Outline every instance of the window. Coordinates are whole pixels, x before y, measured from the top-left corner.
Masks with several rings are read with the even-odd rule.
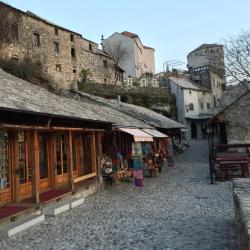
[[[194,105],[195,104],[191,103],[189,105],[189,110],[193,111],[194,109]]]
[[[104,83],[107,83],[107,79],[105,77],[104,79]]]
[[[191,90],[190,92],[189,90],[189,94],[192,94]]]
[[[104,68],[107,68],[108,66],[107,60],[104,60],[103,62]]]
[[[72,34],[70,34],[70,41],[73,42],[74,42],[74,35]]]
[[[76,52],[75,48],[71,48],[71,56],[72,58],[76,58]]]
[[[8,135],[6,132],[0,131],[0,190],[3,189],[5,189],[9,187],[9,172],[8,153]]]
[[[59,53],[59,43],[58,42],[54,42],[54,51],[58,53]]]
[[[93,44],[89,43],[89,50],[92,51],[93,49],[92,45]]]
[[[40,35],[38,33],[34,33],[34,43],[36,47],[40,47],[41,46],[40,39]]]
[[[14,41],[18,41],[19,37],[18,26],[17,24],[12,24],[11,27],[11,36],[13,40]]]
[[[19,133],[18,131],[18,153],[19,165],[20,173],[19,177],[20,179],[20,183],[26,183],[30,181],[31,179],[31,166],[28,166],[27,151],[27,136],[25,132],[24,131],[20,131]]]
[[[207,103],[207,109],[210,109],[211,108],[210,103]]]
[[[76,69],[73,69],[73,73],[76,73]]]
[[[66,140],[66,136],[63,134],[59,134],[55,136],[56,146],[56,169],[57,175],[61,175],[67,173],[67,153]]]
[[[17,63],[19,60],[20,59],[16,56],[12,56],[11,59],[12,62]]]
[[[205,92],[202,92],[203,95],[205,95]]]
[[[200,103],[200,106],[201,110],[204,110],[204,103]]]
[[[55,35],[58,36],[58,32],[59,34],[58,30],[59,29],[55,27],[55,31],[54,29],[55,33]]]
[[[41,179],[48,178],[48,170],[47,153],[47,138],[46,134],[40,134],[39,137],[39,161],[40,173],[40,177]]]
[[[56,70],[57,72],[61,72],[62,71],[61,66],[62,65],[58,64],[56,66]]]

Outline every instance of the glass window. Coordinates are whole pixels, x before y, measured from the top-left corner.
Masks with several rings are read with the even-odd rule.
[[[0,131],[0,190],[3,189],[5,189],[9,187],[9,175],[8,156],[8,135],[6,132]]]
[[[195,104],[191,103],[189,105],[189,110],[193,111],[194,109],[194,105]]]
[[[48,178],[48,170],[47,153],[47,138],[45,134],[40,134],[39,137],[39,157],[40,175],[40,179]]]
[[[19,133],[18,131],[18,155],[19,161],[20,179],[20,183],[25,183],[31,180],[31,168],[28,167],[27,161],[26,156],[27,158],[27,150],[26,145],[27,137],[25,132],[24,131],[20,131]]]
[[[56,163],[57,175],[61,175],[62,174],[67,173],[67,154],[66,139],[65,135],[56,135],[56,158],[57,162]]]

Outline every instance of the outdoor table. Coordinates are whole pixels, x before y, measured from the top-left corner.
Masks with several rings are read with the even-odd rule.
[[[221,181],[223,179],[222,174],[223,176],[223,172],[225,172],[225,178],[228,179],[229,179],[229,169],[236,168],[234,167],[239,167],[241,170],[241,175],[242,177],[246,177],[248,174],[248,166],[249,158],[247,157],[219,157],[217,158],[216,159],[216,163],[218,163],[220,170],[220,177]]]

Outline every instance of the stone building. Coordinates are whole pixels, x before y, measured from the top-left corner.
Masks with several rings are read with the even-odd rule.
[[[80,34],[50,22],[28,11],[24,12],[0,1],[0,58],[3,60],[9,60],[15,62],[22,62],[29,59],[33,64],[41,70],[41,76],[58,84],[63,88],[69,88],[72,82],[79,79],[80,72],[85,72],[86,77],[89,82],[106,83],[114,83],[122,81],[122,75],[123,71],[115,66],[113,58],[109,55],[99,49],[97,44],[85,38]]]
[[[103,46],[105,51],[109,52],[111,55],[115,56],[120,52],[114,50],[115,47],[119,48],[125,52],[125,56],[120,60],[119,65],[123,69],[125,70],[124,77],[126,79],[130,77],[135,78],[140,78],[143,74],[148,73],[155,74],[155,62],[154,55],[155,49],[144,45],[143,44],[138,35],[127,31],[125,31],[120,33],[116,32],[106,39],[102,40]]]
[[[187,66],[191,75],[192,80],[197,83],[212,90],[214,101],[214,105],[217,106],[217,100],[222,94],[225,89],[226,82],[225,71],[224,54],[223,45],[213,44],[202,44],[202,45],[190,52],[187,56],[188,65]]]
[[[216,143],[250,143],[250,108],[249,110],[250,102],[250,90],[242,87],[243,86],[239,86],[232,91],[234,95],[228,93],[225,97],[223,101],[223,107],[217,111],[217,114],[213,117],[212,121],[212,125],[214,130],[215,139]]]
[[[214,108],[213,102],[213,98],[211,90],[194,82],[187,78],[174,77],[170,77],[170,91],[176,96],[177,116],[177,120],[187,128],[187,139],[200,139],[206,136],[206,126],[205,122],[213,116]]]

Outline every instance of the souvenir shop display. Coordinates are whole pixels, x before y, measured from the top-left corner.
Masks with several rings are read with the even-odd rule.
[[[174,161],[173,156],[174,158],[173,147],[172,140],[171,138],[167,138],[167,145],[168,143],[167,152],[167,158],[168,166],[172,166],[170,167],[174,166]]]

